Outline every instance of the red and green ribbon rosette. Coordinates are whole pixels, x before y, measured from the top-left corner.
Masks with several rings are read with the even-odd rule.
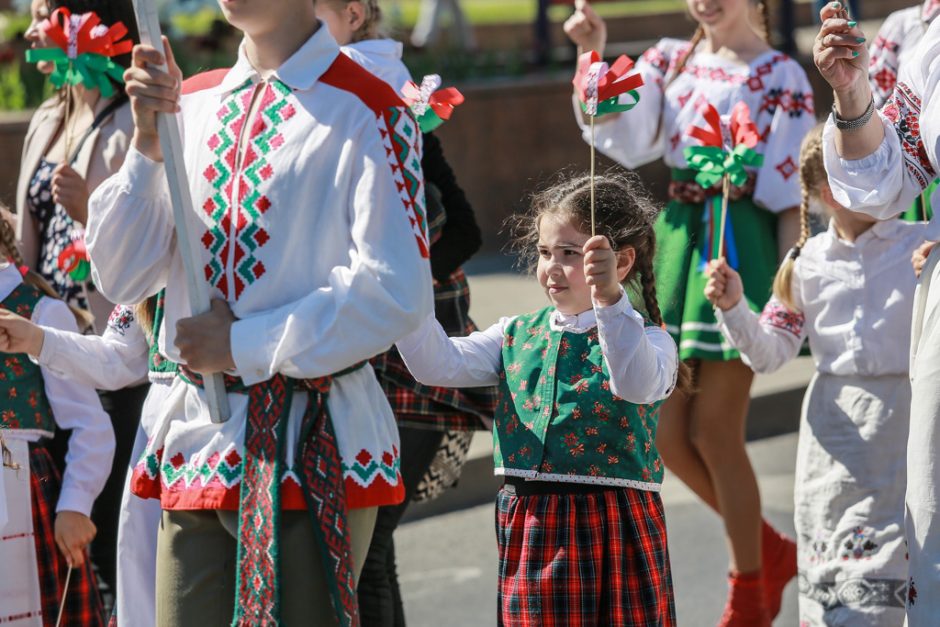
[[[706,260],[726,257],[732,268],[739,268],[739,261],[733,230],[728,222],[728,204],[731,185],[743,186],[748,180],[747,167],[758,168],[763,165],[763,156],[754,151],[760,140],[760,134],[750,116],[750,110],[744,102],[738,102],[727,117],[723,119],[711,104],[706,103],[699,109],[707,124],[706,128],[692,126],[687,130],[688,135],[702,142],[702,146],[690,146],[685,148],[684,155],[690,168],[696,171],[695,181],[706,190],[718,183],[722,182],[722,194],[707,200],[704,218],[706,229],[701,257],[703,271]]]
[[[62,250],[57,259],[57,265],[59,269],[67,274],[75,282],[80,283],[88,280],[90,276],[90,261],[83,236],[72,241],[72,243]]]
[[[634,62],[625,55],[620,56],[611,66],[604,62],[596,51],[588,51],[579,56],[576,73],[573,82],[582,111],[587,115],[596,117],[612,113],[626,112],[635,107],[640,101],[638,90],[644,83],[642,76],[638,73],[628,74],[634,67]],[[620,96],[626,94],[631,98],[628,102],[621,102]]]
[[[455,107],[464,102],[464,96],[455,88],[451,87],[439,89],[442,83],[439,75],[434,74],[423,77],[420,87],[410,80],[402,89],[403,100],[411,109],[417,120],[422,133],[428,133],[442,125],[444,121],[449,120]]]
[[[708,128],[692,126],[687,131],[688,135],[702,142],[702,146],[690,146],[685,148],[684,155],[689,167],[697,171],[695,179],[698,184],[707,189],[719,182],[726,174],[734,186],[743,186],[747,180],[746,167],[759,168],[763,163],[763,156],[754,151],[760,139],[760,135],[755,124],[751,119],[748,106],[742,102],[738,102],[725,122],[711,104],[704,105],[701,111]]]
[[[90,89],[98,89],[103,97],[110,97],[115,93],[111,80],[122,83],[124,69],[113,61],[112,57],[128,53],[132,50],[133,42],[124,38],[128,31],[124,23],[118,22],[109,27],[102,24],[96,13],[92,12],[75,15],[64,7],[55,10],[39,27],[55,43],[56,47],[26,50],[26,60],[31,63],[50,61],[56,65],[50,77],[54,86],[60,88],[65,85],[82,85]]]

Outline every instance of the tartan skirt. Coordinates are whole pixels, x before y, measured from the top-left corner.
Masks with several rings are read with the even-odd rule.
[[[42,445],[30,445],[30,473],[32,510],[40,591],[44,624],[55,626],[69,566],[56,545],[54,525],[56,514],[55,510],[61,488],[61,478],[50,453]],[[61,625],[92,627],[105,625],[103,609],[90,559],[86,556],[83,566],[73,570],[69,584]]]
[[[462,431],[486,430],[486,420],[492,420],[496,401],[495,387],[465,388],[451,388],[428,386],[417,382],[411,375],[397,350],[393,348],[371,360],[376,376],[388,399],[399,426],[449,431],[453,430]]]
[[[507,626],[578,627],[609,625],[641,627],[673,627],[676,621],[663,506],[659,493],[625,488],[609,489],[583,494],[517,496],[504,488],[497,494],[496,521],[499,560],[498,593],[498,624]]]

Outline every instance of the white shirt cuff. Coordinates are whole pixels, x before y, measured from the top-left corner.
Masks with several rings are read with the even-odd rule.
[[[645,321],[640,313],[634,309],[631,302],[622,286],[620,287],[620,298],[615,304],[608,306],[603,306],[596,303],[592,303],[596,318],[599,323],[604,322],[608,322],[619,315],[625,314],[639,321],[640,324],[645,326]]]
[[[95,495],[91,495],[74,486],[63,486],[56,507],[56,512],[67,511],[74,511],[89,517],[95,500]]]
[[[166,190],[164,163],[154,161],[140,152],[131,144],[128,149],[121,171],[124,175],[126,191],[129,195],[139,197],[150,197],[163,195]]]
[[[737,304],[730,309],[726,311],[716,307],[714,309],[717,322],[721,325],[734,327],[735,325],[739,325],[751,315],[751,311],[747,303],[747,299],[742,296],[739,300]]]
[[[231,327],[230,336],[232,357],[238,374],[246,385],[251,385],[267,380],[274,375],[271,365],[266,316],[258,315],[236,321]]]

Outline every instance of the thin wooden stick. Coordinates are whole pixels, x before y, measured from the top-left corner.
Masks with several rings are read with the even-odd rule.
[[[929,220],[927,213],[927,208],[928,196],[925,189],[925,191],[921,192],[920,197],[922,217],[925,222]]]
[[[591,234],[593,238],[596,234],[595,213],[595,166],[596,162],[595,153],[595,116],[593,114],[590,118],[591,140],[590,178],[590,200],[591,222]]]
[[[728,207],[730,191],[730,179],[726,173],[723,177],[722,190],[722,204],[720,220],[718,258],[724,258],[725,231],[727,222]]]
[[[64,586],[62,597],[60,603],[57,619],[55,623],[56,627],[60,627],[64,612],[64,609],[66,601],[73,568],[71,564],[69,564],[67,575]]]
[[[192,228],[190,224],[195,214],[186,175],[181,137],[177,117],[172,114],[157,114],[157,123],[173,211],[178,248],[183,264],[189,298],[193,316],[210,311],[209,289],[200,270],[202,252],[198,239],[190,236]],[[155,0],[132,0],[142,43],[162,50],[162,38]],[[203,376],[205,396],[212,422],[219,423],[227,421],[231,416],[222,373]],[[167,70],[165,63],[160,69]]]
[[[65,149],[65,157],[63,161],[66,165],[70,165],[69,162],[71,155],[71,134],[69,128],[69,118],[71,117],[72,99],[74,96],[74,87],[67,87],[66,89],[67,93],[65,105],[65,115],[64,117],[62,131],[64,135]]]

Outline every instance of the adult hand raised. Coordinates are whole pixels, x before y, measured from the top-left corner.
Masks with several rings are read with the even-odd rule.
[[[593,9],[586,0],[575,0],[575,13],[565,21],[563,28],[565,32],[572,41],[583,51],[596,50],[602,57],[607,39],[607,31],[605,22]]]
[[[830,2],[820,11],[821,25],[820,30],[815,40],[813,51],[815,64],[822,75],[836,93],[840,105],[839,112],[844,119],[852,119],[862,116],[871,101],[871,92],[868,79],[869,56],[864,34],[858,27],[857,23],[848,19],[840,2]],[[842,104],[848,109],[843,111]]]

